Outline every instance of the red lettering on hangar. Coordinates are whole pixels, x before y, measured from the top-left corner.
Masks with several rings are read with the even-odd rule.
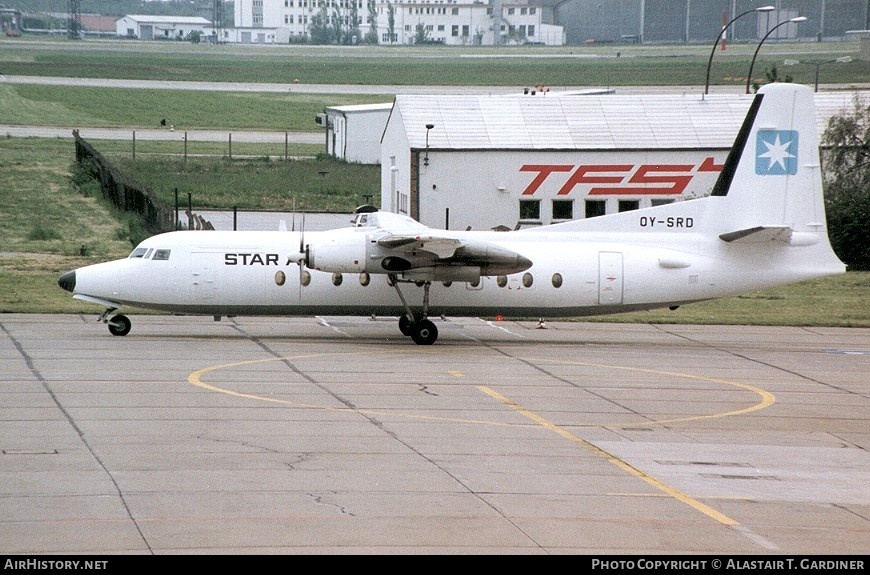
[[[714,158],[708,157],[697,167],[693,164],[643,164],[638,166],[631,164],[579,165],[569,164],[526,164],[520,167],[520,172],[531,172],[537,174],[523,191],[521,195],[533,195],[548,178],[558,173],[570,173],[564,183],[558,191],[556,195],[568,195],[579,185],[592,185],[587,195],[679,195],[685,190],[696,173],[721,171],[722,165],[716,164]]]

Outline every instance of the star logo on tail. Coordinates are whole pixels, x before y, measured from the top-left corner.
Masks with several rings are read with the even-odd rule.
[[[797,173],[798,161],[798,132],[791,130],[766,130],[757,132],[756,147],[756,161],[755,172],[759,175],[792,175]]]

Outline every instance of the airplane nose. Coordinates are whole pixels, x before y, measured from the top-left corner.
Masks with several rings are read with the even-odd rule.
[[[71,271],[64,274],[60,277],[58,281],[58,285],[63,289],[70,292],[74,291],[76,283],[76,271]]]

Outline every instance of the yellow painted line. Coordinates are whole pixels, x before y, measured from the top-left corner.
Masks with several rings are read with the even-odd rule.
[[[603,458],[623,470],[639,478],[668,495],[723,524],[731,526],[739,525],[738,522],[636,468],[565,429],[532,412],[510,399],[485,386],[478,386],[478,389],[543,427],[560,435],[580,445],[597,456]]]

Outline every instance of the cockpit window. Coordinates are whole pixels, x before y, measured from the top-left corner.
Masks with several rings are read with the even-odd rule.
[[[154,254],[152,260],[169,260],[171,250],[167,249],[157,249]]]
[[[129,257],[130,259],[137,258],[144,258],[147,251],[147,249],[143,247],[138,247],[133,250]]]

